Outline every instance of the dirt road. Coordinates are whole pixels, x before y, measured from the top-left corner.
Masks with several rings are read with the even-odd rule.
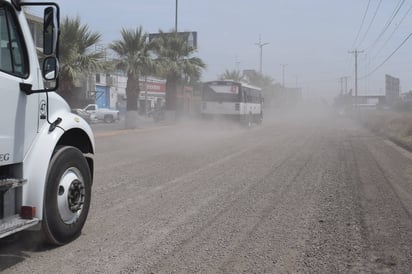
[[[17,240],[0,242],[0,269],[5,273],[357,273],[412,273],[412,154],[407,152],[359,127],[343,116],[307,114],[283,116],[248,130],[225,124],[189,124],[124,132],[98,133],[95,175],[91,210],[82,234],[77,240],[63,247],[53,248],[29,242],[27,235],[18,235]]]

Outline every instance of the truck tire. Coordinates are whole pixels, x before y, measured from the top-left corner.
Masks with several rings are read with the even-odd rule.
[[[105,115],[104,118],[104,122],[107,123],[113,123],[114,121],[114,117],[111,115]]]
[[[45,193],[42,228],[47,242],[56,245],[62,245],[73,240],[79,236],[87,217],[90,205],[91,195],[91,174],[86,160],[81,151],[74,147],[68,146],[64,146],[57,149],[53,155],[49,167],[45,189]]]

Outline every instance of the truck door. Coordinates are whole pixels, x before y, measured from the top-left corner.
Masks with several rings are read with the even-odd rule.
[[[28,56],[23,36],[16,17],[12,8],[7,4],[0,4],[0,104],[0,166],[14,163],[23,162],[24,151],[31,142],[36,134],[38,123],[38,95],[32,95],[28,96],[20,90],[20,83],[24,81],[28,82],[29,76]]]

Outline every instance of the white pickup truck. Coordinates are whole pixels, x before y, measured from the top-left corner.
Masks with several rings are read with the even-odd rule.
[[[87,120],[91,122],[102,121],[106,123],[112,123],[120,119],[119,112],[119,111],[106,108],[100,108],[95,104],[90,104],[85,107],[86,108],[80,109],[74,109],[73,112],[79,115]]]

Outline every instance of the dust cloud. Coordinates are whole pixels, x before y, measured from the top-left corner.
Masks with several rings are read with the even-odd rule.
[[[266,134],[262,131],[269,129],[275,131],[282,126],[293,127],[306,127],[315,124],[320,124],[325,123],[329,124],[333,123],[333,117],[338,115],[334,108],[325,102],[311,102],[303,101],[292,106],[277,108],[265,109],[263,121],[261,125],[255,124],[250,128],[239,122],[220,116],[216,116],[210,119],[194,118],[183,118],[167,130],[167,135],[160,134],[152,135],[150,140],[145,140],[145,136],[140,136],[140,142],[151,149],[166,154],[175,152],[179,149],[188,153],[191,149],[200,152],[208,149],[205,144],[215,144],[221,142],[230,143],[231,139],[246,135],[252,137],[261,134]]]

